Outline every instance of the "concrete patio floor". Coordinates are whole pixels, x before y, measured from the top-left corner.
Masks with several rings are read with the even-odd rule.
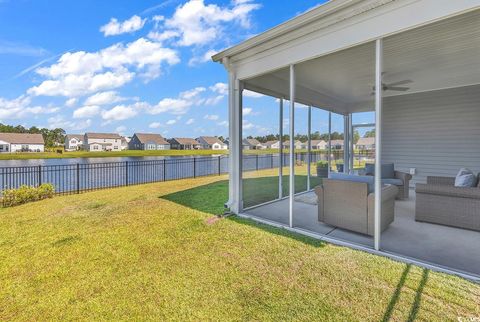
[[[381,249],[387,252],[425,262],[461,272],[480,276],[480,232],[473,231],[433,224],[418,222],[414,221],[415,213],[415,195],[411,193],[410,199],[406,201],[396,201],[395,210],[395,219],[388,229],[382,233],[381,242]],[[369,247],[373,247],[373,238],[368,236],[337,228],[322,223],[317,220],[317,206],[295,200],[293,224],[295,228],[300,228],[320,235]],[[284,225],[288,225],[288,199],[284,199],[246,210],[245,214]]]

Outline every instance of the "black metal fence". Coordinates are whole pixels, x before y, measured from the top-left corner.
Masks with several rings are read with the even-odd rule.
[[[228,156],[212,157],[177,158],[156,160],[97,163],[36,166],[4,167],[0,168],[0,192],[6,189],[14,189],[24,185],[37,186],[43,183],[50,183],[54,185],[57,194],[73,194],[87,191],[133,185],[225,174],[228,173]],[[251,171],[278,168],[280,164],[280,154],[243,154],[243,171]],[[312,163],[322,160],[327,160],[327,153],[320,151],[311,153],[310,159]],[[295,153],[295,161],[307,162],[307,153]],[[283,158],[283,166],[289,166],[289,153],[284,153]],[[341,159],[342,151],[333,152],[333,159]]]

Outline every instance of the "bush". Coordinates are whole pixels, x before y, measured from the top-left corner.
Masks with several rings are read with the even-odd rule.
[[[328,161],[318,161],[317,163],[317,167],[328,167]]]
[[[1,200],[3,207],[10,207],[40,200],[50,198],[52,198],[55,192],[54,186],[51,184],[43,184],[38,187],[34,187],[23,185],[17,189],[10,189],[4,190]]]

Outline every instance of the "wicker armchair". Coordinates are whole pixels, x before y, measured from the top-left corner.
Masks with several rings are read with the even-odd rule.
[[[427,184],[416,184],[416,203],[415,220],[418,221],[444,225],[473,230],[480,231],[480,188],[476,187],[468,188],[454,186],[455,178],[445,177],[427,177]]]
[[[353,231],[372,236],[374,235],[374,215],[375,193],[369,193],[367,183],[356,182],[330,179],[323,179],[323,184],[314,189],[318,197],[318,220],[327,224],[337,227]],[[398,192],[398,188],[393,185],[387,185],[382,188],[382,200],[381,231],[385,230],[394,220],[394,208],[395,198]]]

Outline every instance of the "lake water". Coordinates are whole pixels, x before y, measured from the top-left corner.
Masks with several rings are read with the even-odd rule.
[[[147,156],[145,157],[113,157],[91,158],[63,158],[41,159],[13,160],[0,160],[0,167],[11,167],[34,166],[43,165],[41,166],[56,165],[86,164],[101,163],[124,162],[127,161],[142,161],[172,159],[190,159],[194,156]],[[214,155],[210,156],[195,156],[195,158],[207,158],[218,157],[218,155]]]

